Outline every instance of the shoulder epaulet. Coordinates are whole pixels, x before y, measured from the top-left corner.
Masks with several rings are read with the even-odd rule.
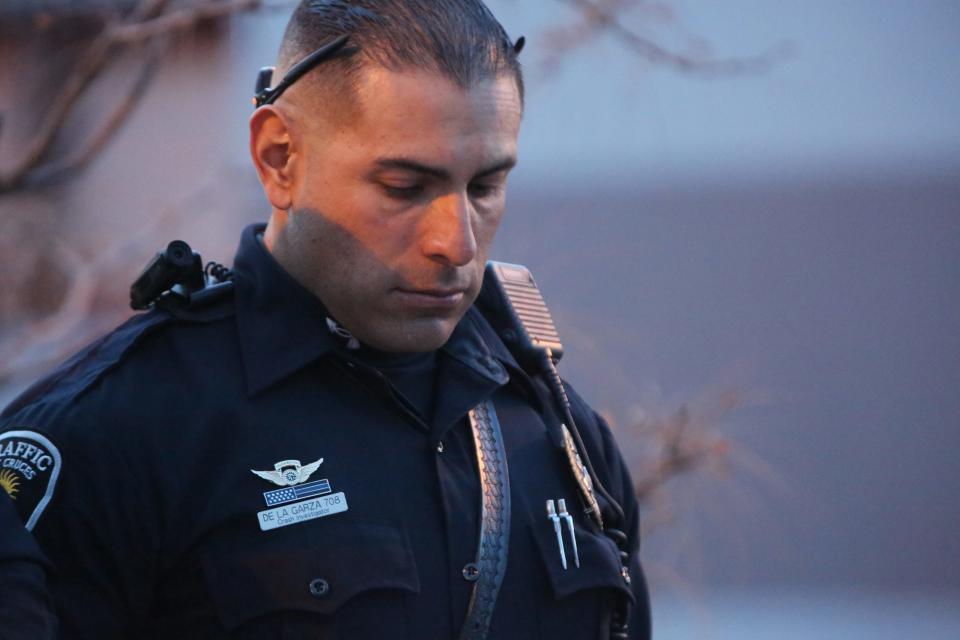
[[[53,399],[60,395],[76,394],[91,385],[104,374],[119,363],[128,352],[145,337],[164,325],[174,321],[173,316],[161,311],[152,311],[133,316],[117,328],[93,342],[71,357],[49,374],[36,382],[9,404],[0,415],[0,419],[12,415],[41,398]]]
[[[232,281],[210,286],[192,295],[189,300],[164,300],[157,304],[153,310],[133,316],[117,328],[92,343],[71,357],[51,373],[31,386],[6,407],[0,415],[0,419],[14,414],[39,399],[52,402],[69,397],[75,397],[89,388],[120,363],[147,337],[166,326],[182,323],[206,323],[228,317],[234,313]]]

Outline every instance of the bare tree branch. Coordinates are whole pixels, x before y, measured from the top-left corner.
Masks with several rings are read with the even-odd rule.
[[[192,7],[172,11],[154,19],[137,23],[118,25],[110,30],[113,43],[128,44],[140,42],[161,35],[168,35],[174,32],[192,29],[201,22],[224,17],[232,14],[250,11],[260,7],[262,0],[222,0],[209,2]]]
[[[672,51],[626,26],[619,17],[625,10],[640,4],[639,0],[560,0],[576,9],[580,15],[580,21],[572,25],[552,30],[550,36],[554,50],[547,66],[555,66],[559,57],[583,45],[601,34],[610,33],[623,45],[643,59],[658,65],[670,67],[679,72],[706,74],[732,74],[765,71],[792,53],[792,46],[788,43],[782,43],[757,55],[733,58],[715,58]]]
[[[133,110],[145,93],[158,69],[164,52],[169,44],[168,38],[157,38],[148,45],[148,57],[141,65],[137,77],[129,90],[115,107],[111,115],[83,142],[82,146],[65,159],[33,168],[29,181],[34,184],[48,183],[57,179],[84,166],[102,150]]]
[[[10,170],[0,175],[0,194],[18,189],[37,181],[48,180],[80,166],[98,152],[109,140],[143,94],[158,63],[155,54],[150,55],[142,67],[131,91],[111,113],[106,122],[81,145],[81,149],[72,159],[47,167],[42,166],[43,160],[54,143],[61,128],[80,98],[107,66],[111,59],[108,55],[117,47],[127,47],[190,29],[203,21],[255,9],[261,5],[261,0],[209,0],[188,8],[172,10],[163,14],[169,0],[142,0],[126,19],[109,21],[90,45],[59,93],[54,99],[37,132],[32,138],[19,162]]]
[[[37,132],[29,143],[18,165],[5,174],[0,175],[0,193],[13,190],[23,185],[28,173],[39,164],[53,143],[60,129],[76,102],[102,67],[110,46],[109,40],[99,36],[90,46],[46,114]]]
[[[634,483],[635,493],[642,505],[657,501],[659,493],[671,479],[689,472],[719,465],[725,461],[730,449],[730,444],[716,429],[717,421],[739,405],[741,400],[739,392],[729,391],[719,396],[704,410],[694,414],[686,404],[670,416],[649,420],[636,426],[638,430],[657,441],[656,450],[652,460],[636,465],[644,472]]]

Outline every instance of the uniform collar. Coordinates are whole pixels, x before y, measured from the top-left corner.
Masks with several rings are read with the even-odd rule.
[[[433,435],[439,439],[460,418],[480,402],[491,395],[499,388],[511,382],[519,387],[538,409],[542,410],[542,404],[533,384],[476,307],[471,307],[458,324],[450,338],[441,350],[440,369],[433,416]]]
[[[342,350],[339,340],[332,335],[327,325],[328,312],[320,300],[291,277],[270,254],[258,238],[265,228],[264,223],[247,226],[243,232],[234,263],[237,322],[248,394],[255,395],[290,374],[329,354]],[[513,377],[528,389],[533,389],[530,381],[507,348],[475,307],[471,307],[440,351],[475,377],[481,379],[492,389],[504,385]]]
[[[248,394],[254,395],[295,371],[326,355],[335,349],[336,343],[326,324],[327,312],[321,301],[292,278],[269,253],[258,238],[265,228],[263,223],[247,226],[243,232],[234,263],[237,321]]]

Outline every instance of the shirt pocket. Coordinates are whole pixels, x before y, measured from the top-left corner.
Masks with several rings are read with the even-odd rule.
[[[619,551],[615,543],[604,535],[595,533],[577,524],[574,528],[580,562],[578,568],[567,525],[562,523],[562,537],[567,564],[566,570],[562,564],[557,537],[553,528],[539,523],[531,529],[552,592],[542,601],[544,609],[540,613],[540,638],[591,638],[608,640],[610,621],[615,606],[625,596],[633,605],[634,597],[622,574]]]
[[[409,542],[403,530],[390,525],[324,523],[330,526],[313,528],[295,525],[289,530],[242,542],[208,546],[202,558],[203,572],[221,624],[232,638],[312,638],[320,640],[378,638],[387,637],[410,638],[404,611],[405,598],[420,591],[419,578]]]

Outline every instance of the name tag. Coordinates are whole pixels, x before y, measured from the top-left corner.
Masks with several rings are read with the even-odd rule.
[[[261,530],[266,531],[323,517],[347,511],[348,507],[344,492],[310,499],[258,512],[258,520]]]

